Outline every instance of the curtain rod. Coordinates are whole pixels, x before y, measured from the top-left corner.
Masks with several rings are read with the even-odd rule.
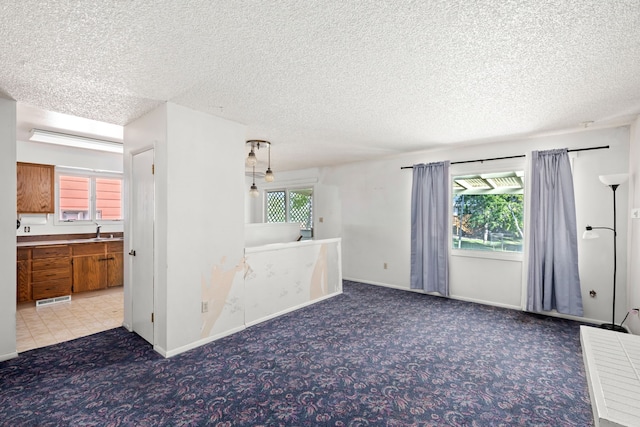
[[[452,162],[449,164],[458,164],[480,162],[508,159],[527,157],[524,154],[522,155],[517,155],[491,158],[481,159],[462,161]],[[584,148],[572,149],[566,150],[569,152],[587,151],[592,150],[604,149],[608,149],[611,147],[608,145],[604,146],[590,147]],[[404,166],[400,169],[413,169],[413,166]]]

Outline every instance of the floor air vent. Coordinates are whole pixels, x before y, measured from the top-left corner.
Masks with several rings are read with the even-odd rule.
[[[71,295],[66,295],[66,296],[44,299],[36,301],[36,307],[42,307],[42,306],[71,301]]]

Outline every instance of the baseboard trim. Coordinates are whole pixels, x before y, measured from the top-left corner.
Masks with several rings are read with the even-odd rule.
[[[172,350],[168,351],[157,346],[154,346],[154,349],[166,358],[170,358],[177,355],[204,345],[241,331],[247,328],[243,324],[242,326],[236,327],[218,334],[207,337],[177,348]]]
[[[16,350],[16,352],[9,353],[1,355],[0,356],[0,362],[1,362],[15,358],[19,356],[19,354]]]
[[[428,293],[418,290],[385,283],[344,277],[344,280],[347,280],[360,283],[384,287],[406,291],[442,297],[457,300],[491,306],[521,311],[553,317],[559,318],[597,325],[602,323],[606,323],[606,321],[583,317],[574,316],[560,313],[554,311],[550,312],[531,312],[524,309],[523,307],[514,305],[499,303],[453,295],[446,297],[443,296],[438,293]]]

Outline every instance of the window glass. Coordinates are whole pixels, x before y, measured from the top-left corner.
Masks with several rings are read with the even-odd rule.
[[[291,189],[266,191],[266,222],[293,222],[301,224],[301,234],[305,240],[313,237],[313,188],[300,188],[298,189]]]
[[[524,176],[523,171],[494,174],[473,175],[453,177],[453,216],[452,245],[453,249],[484,251],[517,252],[523,252],[524,223]]]
[[[312,189],[301,189],[299,190],[291,190],[289,193],[289,204],[290,222],[296,222],[301,223],[301,229],[312,229],[312,218],[313,206]]]
[[[64,221],[77,220],[90,220],[90,179],[86,177],[59,175],[59,219]]]
[[[122,201],[121,196],[122,192],[121,187],[122,182],[121,179],[100,178],[96,178],[96,219],[115,220],[122,220]]]
[[[104,220],[102,221],[119,221],[123,219],[122,202],[122,177],[109,176],[105,173],[98,173],[75,171],[68,167],[57,171],[57,220],[61,222],[90,221]]]
[[[282,190],[276,191],[267,191],[267,222],[286,222],[286,192]]]

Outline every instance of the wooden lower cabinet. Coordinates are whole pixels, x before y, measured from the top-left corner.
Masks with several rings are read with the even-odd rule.
[[[97,290],[106,288],[107,261],[106,250],[106,245],[103,243],[88,243],[73,245],[73,292],[80,292]]]
[[[123,242],[107,242],[80,244],[73,245],[73,292],[80,292],[103,289],[110,287],[123,285]]]
[[[29,301],[32,299],[31,281],[30,277],[31,273],[31,253],[30,249],[18,248],[17,253],[17,303]]]
[[[25,302],[50,298],[67,295],[72,293],[97,290],[123,285],[123,241],[113,241],[111,242],[97,242],[62,245],[47,245],[17,249],[17,258],[16,269],[17,275],[17,302]]]
[[[118,253],[109,253],[108,256],[109,260],[107,270],[107,286],[109,287],[122,286],[124,282],[123,280],[124,276],[123,267],[123,251]]]
[[[82,292],[102,289],[106,288],[106,276],[107,268],[105,255],[73,256],[73,292]]]
[[[70,249],[70,245],[53,245],[49,246],[37,246],[32,249],[31,260],[31,288],[33,300],[38,300],[57,297],[71,294],[72,286]]]

